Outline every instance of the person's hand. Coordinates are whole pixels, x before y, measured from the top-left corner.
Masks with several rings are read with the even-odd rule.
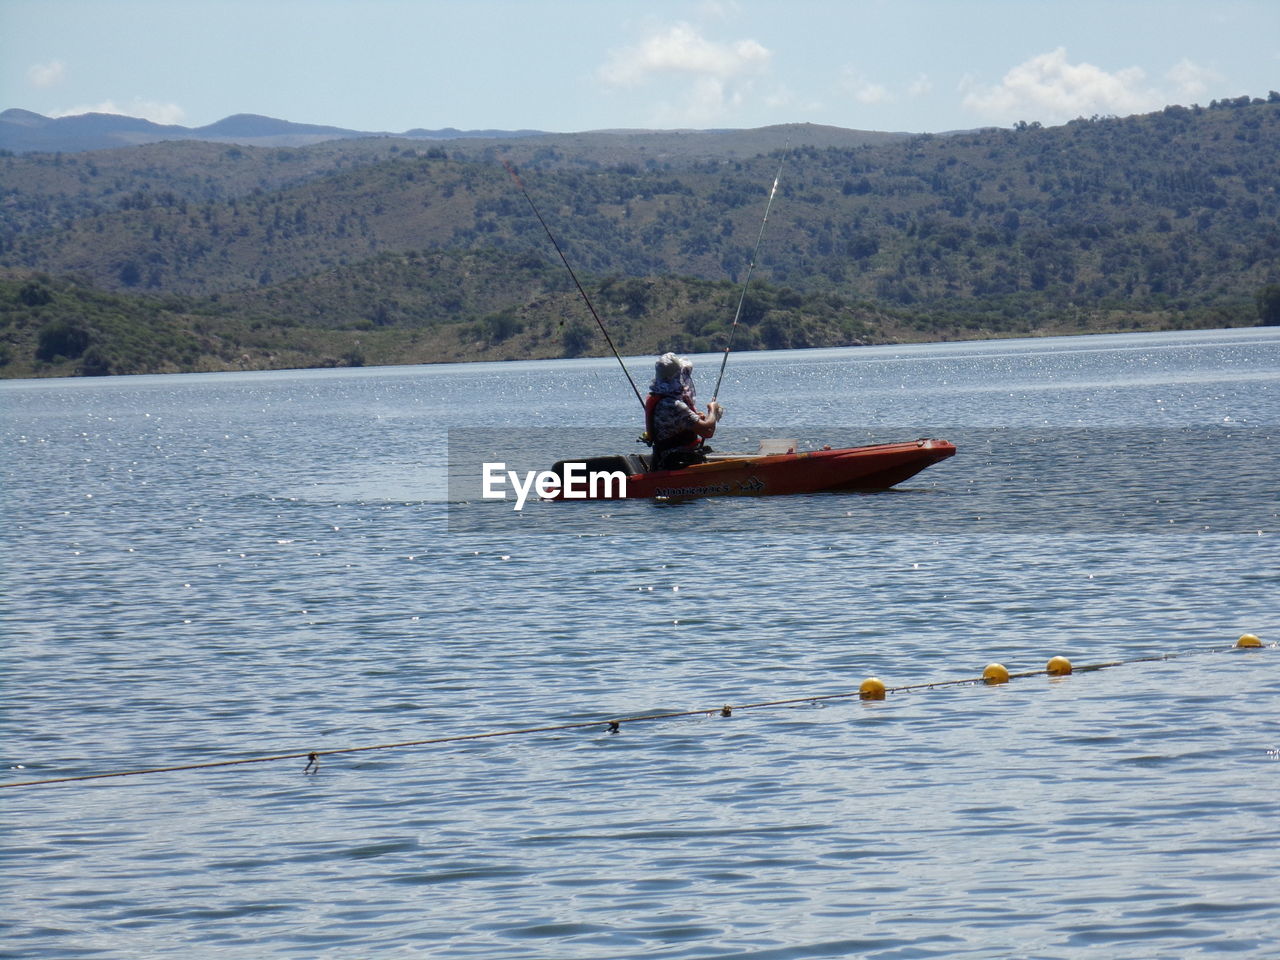
[[[724,407],[715,400],[709,402],[708,407],[708,412],[715,422],[721,419],[724,413]]]

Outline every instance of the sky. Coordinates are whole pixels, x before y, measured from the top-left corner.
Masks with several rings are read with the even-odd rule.
[[[197,127],[240,112],[382,133],[428,128],[576,131],[605,129],[748,128],[805,121],[863,130],[936,132],[1029,122],[1057,125],[1081,116],[1130,114],[1280,89],[1280,0],[0,0],[0,109],[17,107],[52,116],[104,111]]]

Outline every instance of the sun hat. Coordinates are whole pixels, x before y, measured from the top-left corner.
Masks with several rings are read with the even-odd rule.
[[[673,380],[680,377],[684,365],[690,363],[669,351],[658,358],[655,365],[655,375],[658,380]]]

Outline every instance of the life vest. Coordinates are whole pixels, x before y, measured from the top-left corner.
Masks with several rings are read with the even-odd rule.
[[[645,403],[645,413],[646,429],[649,442],[653,448],[655,461],[666,453],[675,450],[693,450],[702,445],[704,438],[692,430],[688,430],[659,441],[655,428],[654,417],[657,405],[664,397],[650,392]]]

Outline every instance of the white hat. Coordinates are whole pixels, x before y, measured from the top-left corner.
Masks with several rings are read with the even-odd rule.
[[[690,362],[669,351],[659,357],[655,365],[655,374],[658,380],[674,380],[679,378],[685,365],[691,366]]]

